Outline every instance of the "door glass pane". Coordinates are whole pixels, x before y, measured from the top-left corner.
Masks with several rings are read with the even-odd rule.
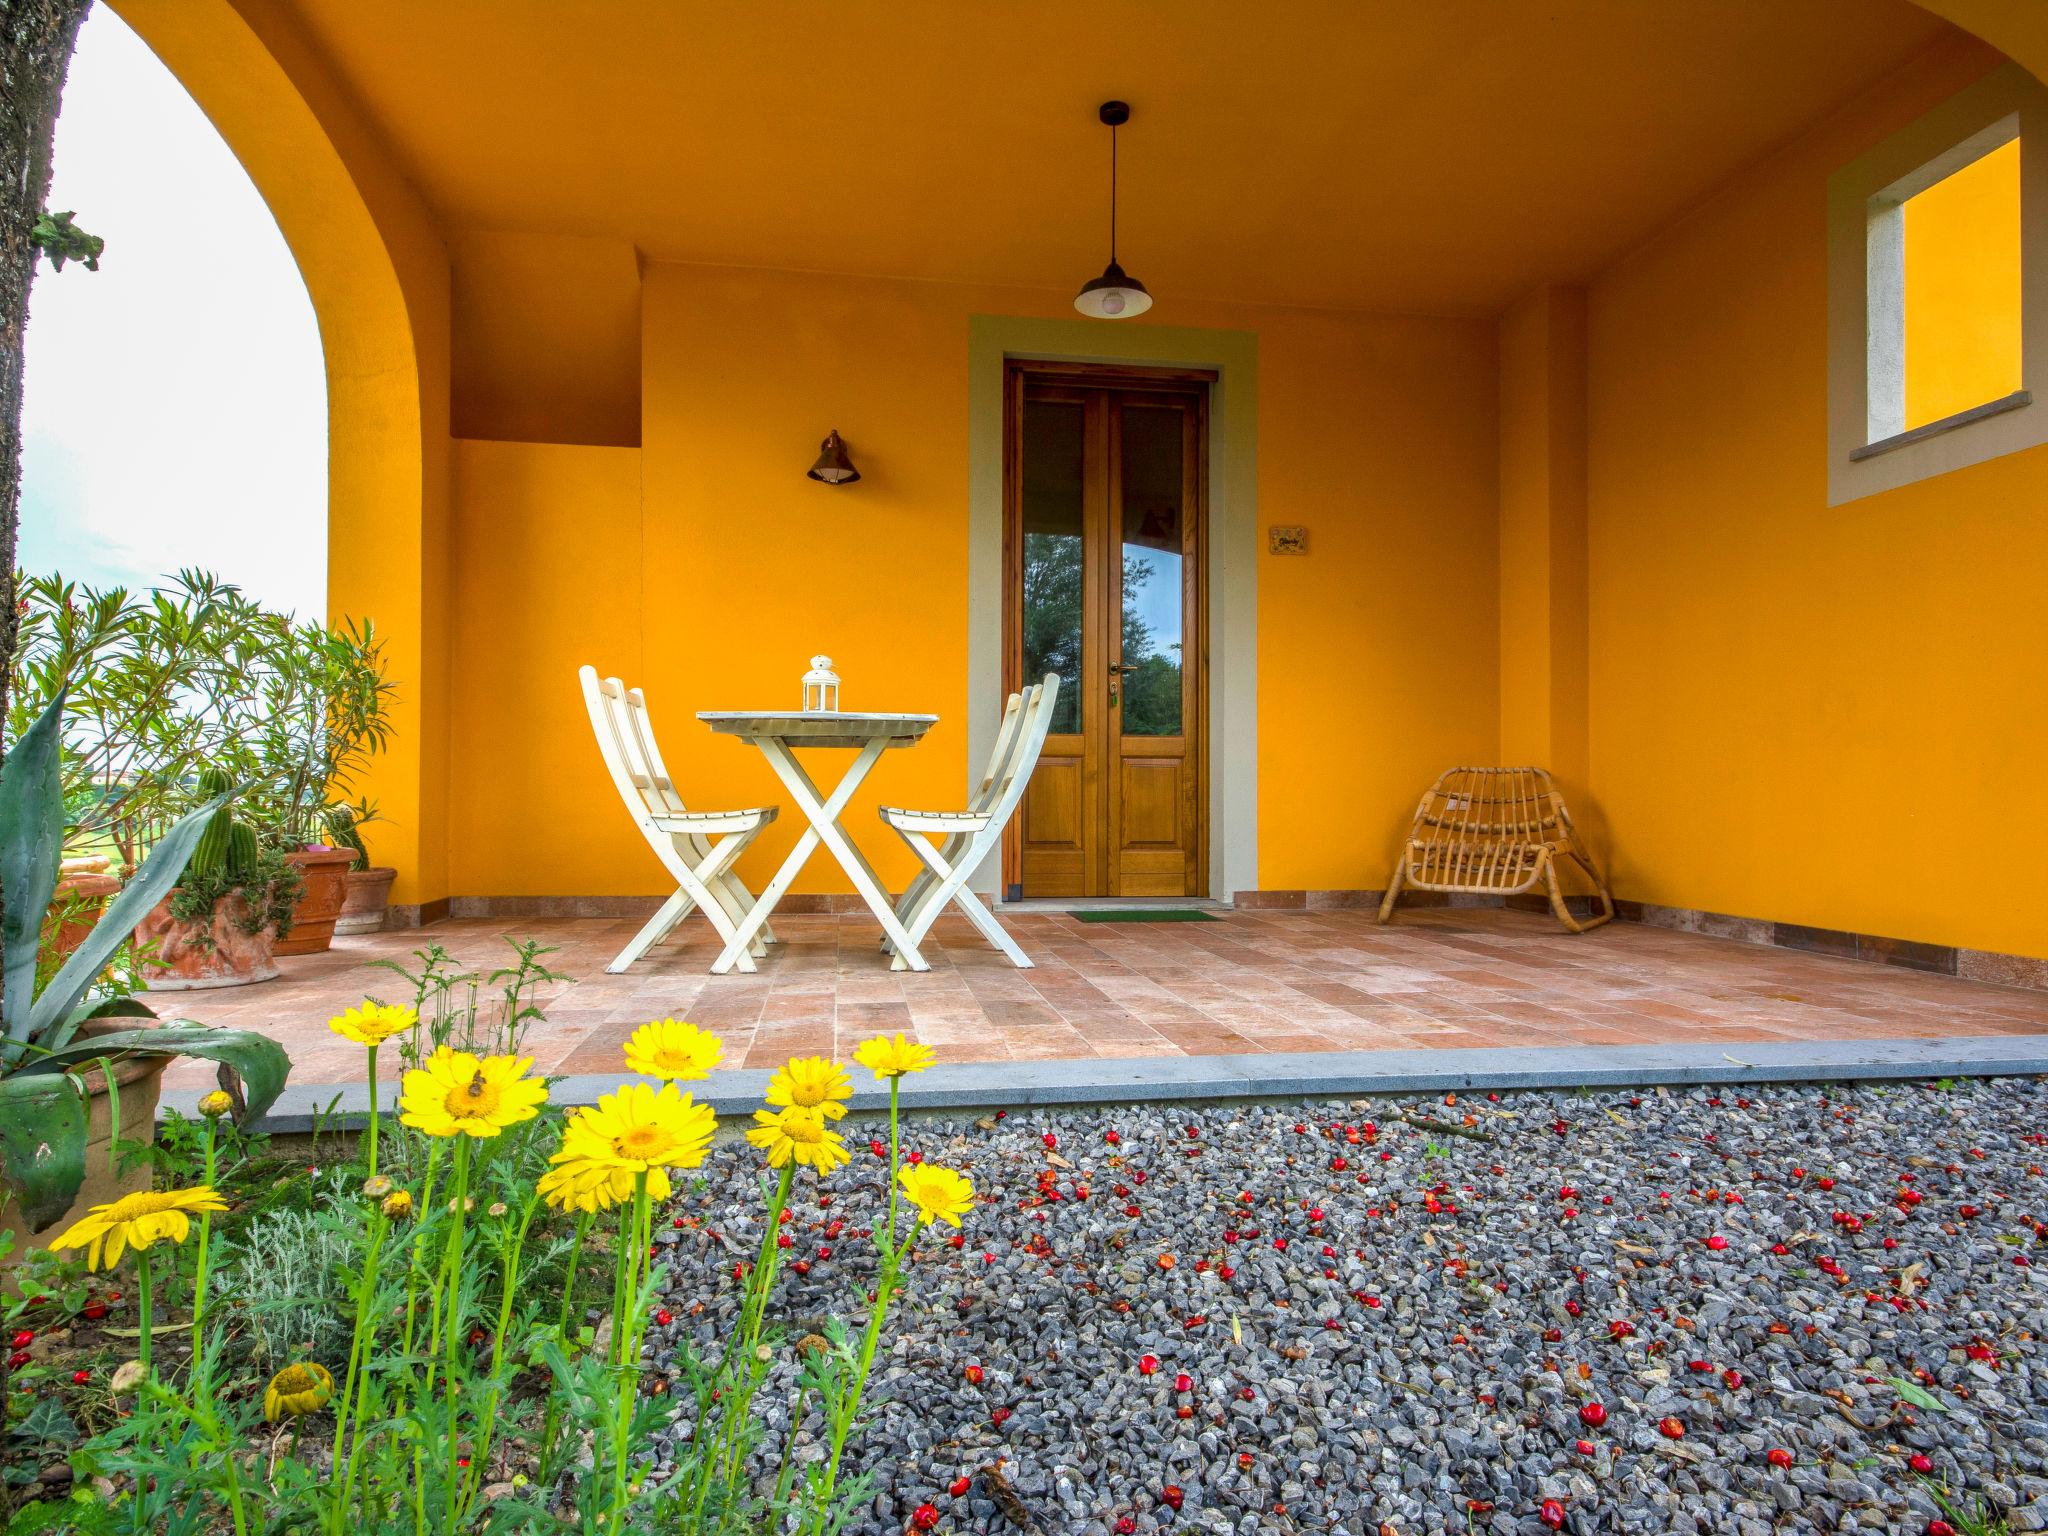
[[[1122,558],[1121,717],[1124,736],[1171,736],[1182,734],[1183,582],[1183,414],[1179,409],[1126,406],[1121,411]]]
[[[1079,733],[1083,639],[1084,518],[1083,513],[1084,407],[1078,404],[1025,401],[1022,432],[1023,620],[1023,682],[1038,682],[1049,672],[1059,675],[1060,688],[1050,729],[1056,733]]]

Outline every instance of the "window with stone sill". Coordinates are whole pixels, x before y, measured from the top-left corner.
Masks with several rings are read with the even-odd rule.
[[[2018,67],[2007,65],[1873,149],[1830,180],[1829,493],[1833,505],[2048,441],[2048,407],[2033,409],[2027,380],[2048,377],[2048,314],[2028,297],[2048,298],[2048,195],[2042,154],[2029,149],[2048,142],[2042,86]]]

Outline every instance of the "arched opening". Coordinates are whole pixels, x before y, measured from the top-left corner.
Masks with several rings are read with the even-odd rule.
[[[81,28],[58,127],[52,200],[109,243],[98,272],[74,264],[38,277],[26,337],[21,566],[31,576],[59,572],[73,581],[143,589],[184,567],[211,570],[272,609],[318,618],[327,607],[327,398],[318,324],[298,268],[262,197],[189,95],[118,15],[101,7]],[[209,237],[194,240],[195,213]]]
[[[318,321],[328,404],[327,613],[373,618],[385,637],[391,680],[397,685],[392,746],[375,761],[366,788],[385,810],[385,857],[402,871],[393,899],[400,914],[445,895],[446,688],[447,426],[448,269],[445,248],[428,212],[283,7],[223,0],[116,0],[113,7],[192,95],[260,192],[295,259]]]

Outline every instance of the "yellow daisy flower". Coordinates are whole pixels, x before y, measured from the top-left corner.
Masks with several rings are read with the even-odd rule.
[[[609,1209],[633,1198],[637,1170],[617,1162],[577,1156],[567,1148],[553,1156],[550,1168],[537,1182],[537,1190],[552,1209],[594,1213]],[[664,1201],[672,1195],[672,1185],[664,1168],[656,1166],[648,1170],[648,1192],[651,1200]]]
[[[328,1025],[331,1031],[368,1048],[374,1048],[393,1035],[412,1029],[418,1023],[416,1009],[404,1006],[389,1006],[366,1000],[361,1004],[331,1018]]]
[[[327,1404],[332,1394],[333,1379],[329,1370],[315,1361],[287,1365],[272,1377],[264,1392],[264,1413],[266,1421],[274,1423],[286,1414],[296,1417],[315,1412]]]
[[[905,1165],[899,1172],[898,1180],[905,1198],[918,1209],[920,1224],[943,1220],[958,1228],[964,1215],[972,1210],[974,1203],[974,1188],[970,1179],[954,1170],[928,1163]]]
[[[533,1059],[500,1055],[481,1058],[443,1045],[421,1067],[405,1072],[399,1106],[401,1122],[430,1136],[447,1137],[462,1134],[482,1138],[493,1137],[510,1126],[535,1117],[548,1096],[545,1080],[526,1076]]]
[[[626,1068],[641,1075],[667,1081],[688,1081],[705,1079],[722,1058],[722,1043],[713,1035],[690,1023],[669,1018],[651,1022],[638,1028],[623,1046]]]
[[[893,1038],[878,1036],[862,1043],[855,1052],[855,1060],[881,1079],[896,1078],[928,1069],[935,1061],[935,1052],[928,1046],[908,1039],[899,1031]]]
[[[576,1112],[564,1128],[560,1157],[617,1163],[631,1174],[659,1167],[694,1168],[702,1164],[716,1125],[715,1113],[669,1083],[657,1090],[643,1082],[629,1085]]]
[[[785,1067],[777,1069],[771,1079],[765,1098],[770,1106],[803,1108],[825,1119],[837,1120],[846,1114],[843,1101],[852,1095],[851,1082],[842,1066],[824,1057],[790,1058]]]
[[[778,1169],[791,1162],[814,1168],[823,1177],[850,1159],[842,1138],[828,1127],[818,1111],[795,1105],[778,1111],[755,1111],[756,1126],[745,1133],[749,1143],[764,1151],[770,1166]]]
[[[402,1220],[412,1213],[414,1202],[410,1192],[402,1188],[393,1191],[383,1199],[381,1208],[385,1216],[394,1220]]]
[[[93,1208],[49,1245],[58,1250],[85,1248],[89,1270],[113,1269],[127,1249],[144,1250],[163,1240],[180,1245],[190,1233],[189,1213],[228,1210],[225,1200],[209,1186],[201,1185],[180,1190],[139,1192]]]
[[[201,1098],[197,1106],[201,1114],[211,1119],[216,1119],[229,1113],[234,1107],[233,1098],[225,1090],[215,1089]]]

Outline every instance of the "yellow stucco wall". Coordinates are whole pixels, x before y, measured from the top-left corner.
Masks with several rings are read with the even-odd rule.
[[[401,736],[371,786],[391,816],[378,850],[401,866],[400,902],[457,894],[655,890],[661,883],[620,817],[574,708],[573,664],[592,648],[614,648],[677,699],[667,732],[690,732],[686,706],[780,692],[813,641],[788,573],[815,549],[819,615],[837,616],[855,689],[917,687],[958,718],[962,663],[901,616],[963,617],[964,323],[971,312],[1066,314],[1066,295],[668,267],[647,276],[642,452],[498,442],[457,446],[457,515],[449,518],[449,284],[445,234],[275,0],[114,0],[212,114],[281,219],[320,313],[334,408],[332,603],[337,612],[373,612],[391,640]],[[1828,172],[1965,82],[1983,60],[1955,55],[1785,149],[1593,282],[1589,303],[1589,781],[1613,831],[1617,888],[1630,897],[1986,947],[2048,953],[2038,899],[2003,872],[2039,863],[2043,833],[1997,816],[2003,786],[2028,775],[2044,733],[2013,681],[2039,675],[2044,641],[2027,621],[2048,570],[2035,527],[2042,449],[1827,510],[1823,459],[1825,278],[1820,215]],[[1518,397],[1491,373],[1491,326],[1175,304],[1175,323],[1252,328],[1261,341],[1260,523],[1308,522],[1310,558],[1259,557],[1261,879],[1263,887],[1375,885],[1415,786],[1440,764],[1497,750],[1520,705],[1498,689],[1508,633],[1543,626],[1500,581],[1490,537],[1522,471],[1496,477],[1495,409]],[[1945,0],[1927,5],[2048,71],[2048,14],[2032,0]],[[944,729],[874,781],[890,797],[955,796],[965,775],[964,736]],[[800,474],[817,435],[845,427],[876,493],[845,511]],[[702,799],[762,797],[772,782],[743,748],[697,738]],[[637,597],[630,598],[595,530],[639,546]],[[559,665],[564,693],[539,702],[539,679]]]
[[[2016,138],[1904,202],[1905,427],[1909,429],[2004,396],[2021,387],[2021,301],[2020,142]]]
[[[263,194],[302,270],[319,324],[329,400],[329,610],[334,615],[372,616],[385,640],[389,674],[395,685],[392,743],[359,787],[378,803],[384,820],[369,833],[375,857],[400,869],[393,897],[404,904],[447,895],[448,691],[448,534],[449,268],[439,229],[417,192],[363,120],[285,5],[264,0],[117,0],[117,10],[193,94]]]
[[[913,867],[873,815],[876,802],[954,804],[967,789],[968,321],[971,314],[1072,315],[1065,294],[656,263],[645,268],[641,451],[458,443],[455,774],[452,889],[464,895],[621,894],[664,890],[662,874],[628,827],[580,717],[573,671],[584,660],[646,685],[672,768],[697,804],[750,805],[782,797],[759,754],[696,723],[695,709],[792,706],[809,654],[828,651],[845,681],[847,708],[917,708],[943,717],[923,745],[885,758],[847,819],[892,884]],[[1174,323],[1259,333],[1258,490],[1261,521],[1309,524],[1311,555],[1259,558],[1260,886],[1376,886],[1418,787],[1446,763],[1493,750],[1493,328],[1484,322],[1323,315],[1176,304]],[[840,490],[804,478],[819,437],[841,429],[864,478]],[[760,881],[802,828],[792,809],[749,855],[743,872]],[[847,890],[829,859],[808,866],[798,891]],[[829,784],[847,758],[825,753],[813,772]]]
[[[2011,952],[2048,955],[2048,913],[2031,874],[2048,856],[2048,827],[2013,814],[2012,785],[2033,782],[2048,741],[2033,682],[2048,665],[2048,633],[2036,619],[2048,571],[2039,518],[2048,454],[2036,448],[1831,509],[1826,505],[1826,181],[1829,173],[1986,72],[1985,54],[1953,50],[1789,147],[1596,281],[1590,291],[1591,780],[1611,830],[1616,893],[1647,901]]]

